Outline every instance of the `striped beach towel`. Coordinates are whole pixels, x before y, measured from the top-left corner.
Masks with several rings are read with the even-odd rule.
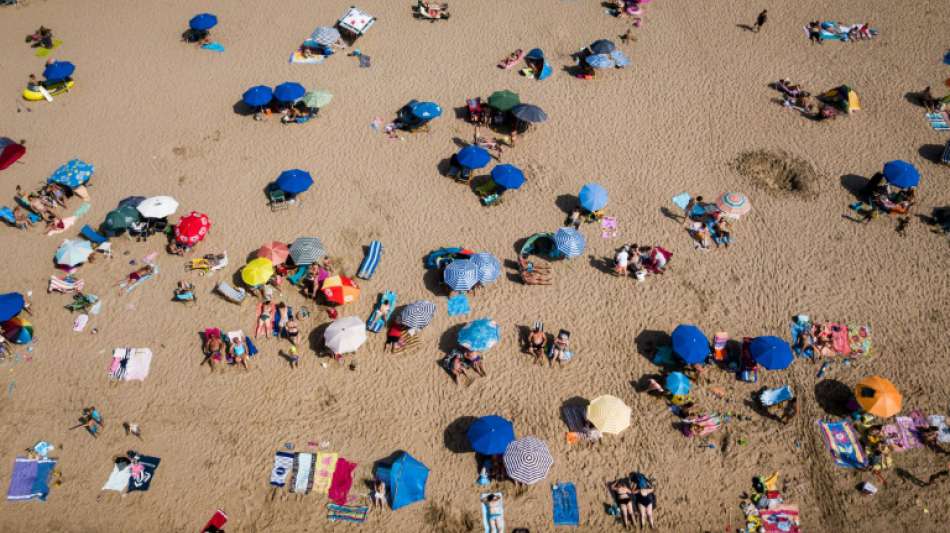
[[[319,452],[317,456],[313,489],[316,493],[324,496],[328,495],[329,489],[333,478],[333,474],[335,470],[339,455],[335,452]]]
[[[153,355],[150,349],[146,348],[116,348],[113,353],[113,356],[109,371],[109,375],[112,380],[125,381],[137,380],[142,381],[148,376],[150,368],[150,363]]]
[[[73,279],[68,277],[61,279],[54,276],[50,276],[48,292],[57,292],[66,293],[76,291],[81,291],[84,287],[84,281],[81,279]]]
[[[366,255],[360,265],[357,275],[359,278],[367,280],[371,279],[375,272],[379,264],[383,250],[381,242],[377,240],[373,240],[369,246]]]
[[[819,421],[818,423],[822,437],[833,457],[836,465],[848,468],[860,469],[868,466],[867,457],[855,431],[850,422],[844,421],[837,421],[833,422]]]
[[[366,520],[369,508],[365,506],[337,505],[339,504],[328,503],[327,508],[328,512],[327,517],[329,521],[334,522],[342,521],[356,523],[362,523]]]
[[[285,486],[287,480],[294,466],[294,454],[286,452],[279,451],[275,453],[274,462],[270,478],[270,484],[275,487],[281,488]]]
[[[294,482],[290,491],[301,494],[307,494],[313,489],[314,475],[314,455],[311,453],[299,453],[295,455],[293,470]]]

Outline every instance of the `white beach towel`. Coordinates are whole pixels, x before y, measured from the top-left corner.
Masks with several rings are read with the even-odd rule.
[[[143,381],[148,376],[152,354],[151,350],[147,348],[116,348],[113,353],[113,357],[109,372],[111,379],[126,381],[135,380]]]
[[[929,424],[938,428],[938,442],[943,444],[950,443],[950,427],[947,426],[945,415],[930,415],[928,418]]]
[[[296,493],[305,494],[309,493],[312,487],[313,481],[313,473],[314,455],[310,453],[297,453],[295,460],[295,472],[294,484],[291,490]]]
[[[103,485],[102,490],[110,490],[120,492],[125,492],[128,487],[131,474],[131,465],[128,465],[124,468],[120,469],[118,465],[114,465],[113,470],[104,486]]]

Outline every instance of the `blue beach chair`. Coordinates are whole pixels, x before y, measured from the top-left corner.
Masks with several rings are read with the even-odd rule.
[[[372,278],[379,264],[383,250],[381,242],[377,240],[373,240],[369,246],[366,255],[361,263],[356,276],[361,279],[368,280]]]

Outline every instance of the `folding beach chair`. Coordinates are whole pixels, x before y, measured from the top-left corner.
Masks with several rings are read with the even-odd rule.
[[[246,290],[242,288],[236,288],[230,285],[227,281],[220,280],[214,289],[225,298],[233,303],[242,304],[247,295]]]
[[[285,192],[279,189],[272,189],[268,191],[269,206],[272,212],[288,208],[288,204]]]
[[[373,240],[369,246],[366,255],[360,265],[356,276],[365,280],[371,279],[375,272],[375,271],[379,264],[383,250],[381,242],[377,240]]]
[[[84,281],[80,279],[74,279],[69,276],[65,278],[61,279],[54,276],[50,276],[48,292],[58,292],[62,293],[77,292],[82,290],[84,286]]]

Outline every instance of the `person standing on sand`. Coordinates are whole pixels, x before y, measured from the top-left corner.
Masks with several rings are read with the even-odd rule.
[[[752,29],[753,33],[758,33],[761,28],[767,21],[767,10],[763,10],[757,17]]]

